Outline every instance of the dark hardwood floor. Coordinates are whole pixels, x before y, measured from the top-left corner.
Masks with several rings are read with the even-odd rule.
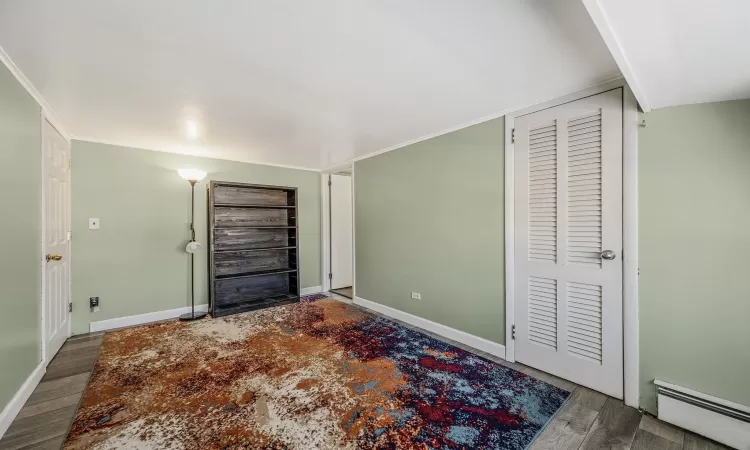
[[[60,449],[74,418],[80,401],[97,358],[104,334],[97,333],[71,337],[64,345],[48,366],[44,376],[0,442],[0,450],[28,449]]]
[[[672,426],[624,405],[621,401],[521,364],[512,363],[426,331],[418,329],[422,332],[444,341],[572,392],[571,396],[529,448],[533,450],[549,449],[562,450],[585,449],[659,450],[718,450],[726,447]],[[44,377],[0,442],[0,450],[35,449],[59,449],[62,445],[75,415],[103,340],[103,332],[70,338],[51,362]],[[389,318],[409,328],[417,328],[403,322]]]
[[[528,375],[572,392],[571,396],[533,443],[529,446],[529,450],[586,450],[601,449],[634,450],[712,450],[729,449],[727,447],[673,426],[625,405],[621,401],[555,376],[518,363],[511,363],[488,353],[477,350],[465,345],[395,319],[367,310],[443,341],[524,373]]]
[[[353,289],[350,285],[349,287],[345,287],[336,289],[331,289],[330,293],[331,292],[337,294],[350,299],[353,299]]]

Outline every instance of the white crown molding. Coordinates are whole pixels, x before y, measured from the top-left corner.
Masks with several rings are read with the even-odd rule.
[[[617,37],[605,11],[598,0],[583,0],[583,3],[599,32],[602,38],[622,73],[630,88],[637,100],[643,112],[650,112],[651,108],[633,70],[631,65]]]
[[[281,164],[249,160],[226,158],[211,156],[197,155],[189,153],[175,151],[138,146],[112,140],[106,140],[83,136],[74,135],[71,138],[78,141],[108,145],[134,149],[151,151],[165,153],[169,153],[208,159],[212,159],[236,162],[259,165],[290,169],[317,172],[321,172],[321,169],[307,167]]]
[[[333,172],[339,168],[353,165],[355,162],[363,160],[385,153],[396,150],[421,142],[435,138],[476,125],[527,109],[535,105],[539,105],[550,99],[563,98],[569,96],[574,97],[584,92],[600,90],[610,85],[618,84],[616,83],[624,78],[620,74],[606,78],[600,83],[571,92],[567,91],[560,95],[549,96],[547,99],[537,100],[522,106],[512,107],[497,113],[492,114],[455,126],[422,136],[396,145],[372,152],[362,156],[356,157],[324,167],[320,171],[324,173]],[[616,87],[622,87],[621,83]]]
[[[62,124],[58,117],[50,106],[33,84],[13,61],[4,49],[0,46],[0,59],[17,80],[39,105],[45,117],[51,124],[67,141],[76,140],[145,150],[181,154],[204,158],[230,161],[276,167],[290,169],[320,172],[320,169],[315,168],[246,160],[223,158],[210,156],[194,155],[186,153],[134,146],[125,143],[75,135],[70,134]]]
[[[0,45],[0,59],[18,81],[39,105],[43,112],[44,116],[57,131],[70,143],[71,136],[67,131],[51,107],[27,77],[23,73]]]
[[[1,439],[25,404],[28,399],[32,394],[46,372],[46,364],[42,360],[29,376],[0,414],[0,439]]]
[[[225,158],[210,156],[197,155],[181,152],[132,145],[114,140],[99,139],[87,136],[75,135],[68,133],[50,106],[31,82],[15,64],[0,45],[0,59],[15,77],[40,106],[46,118],[67,141],[75,140],[136,149],[186,155],[190,156],[283,168],[316,172],[330,172],[343,166],[351,166],[354,162],[359,161],[402,148],[505,116],[509,114],[542,103],[538,100],[523,106],[509,108],[500,112],[491,114],[468,122],[432,133],[392,146],[322,168],[316,168],[256,161],[252,160]],[[620,66],[643,111],[648,112],[647,104],[642,96],[640,89],[636,89],[634,77],[629,78],[623,66]],[[609,78],[596,85],[575,91],[575,93],[601,87],[623,78],[618,75]],[[590,3],[594,2],[604,18],[603,13],[596,0],[583,0],[588,9]],[[619,65],[621,61],[612,53]],[[550,96],[550,98],[557,98],[565,95]],[[595,18],[595,22],[599,28],[599,24]],[[605,42],[609,43],[605,37]]]
[[[459,342],[478,350],[486,352],[498,357],[505,359],[505,346],[471,334],[395,309],[384,305],[355,296],[353,302],[354,304],[371,310],[439,335],[451,340]]]

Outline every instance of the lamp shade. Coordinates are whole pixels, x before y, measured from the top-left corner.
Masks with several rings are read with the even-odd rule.
[[[191,181],[200,181],[205,178],[207,174],[205,171],[197,169],[179,169],[178,172],[181,177],[186,180]]]

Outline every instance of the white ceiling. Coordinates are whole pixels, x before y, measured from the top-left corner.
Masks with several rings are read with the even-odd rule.
[[[639,102],[646,110],[678,105],[750,98],[750,0],[583,0],[629,84],[636,92]]]
[[[145,148],[237,160],[321,168],[398,145],[489,116],[537,103],[607,81],[620,73],[580,0],[271,0],[116,0],[4,0],[0,5],[0,44],[76,138],[109,142]],[[201,140],[193,143],[185,137],[185,119],[198,121]]]

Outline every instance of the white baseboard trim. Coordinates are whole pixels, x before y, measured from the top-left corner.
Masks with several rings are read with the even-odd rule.
[[[320,286],[312,286],[314,287],[302,288],[299,295],[303,295],[302,296],[315,294],[323,292],[322,291],[322,287]]]
[[[466,345],[481,351],[486,352],[498,357],[505,359],[505,346],[438,323],[377,303],[355,296],[353,303],[382,314],[402,321],[455,341],[460,342]]]
[[[42,361],[29,376],[11,400],[5,407],[0,414],[0,439],[1,439],[25,404],[28,399],[32,394],[46,372],[46,364]]]
[[[750,449],[750,407],[732,402],[659,380],[654,380],[657,386],[658,412],[659,419],[704,436],[737,449],[744,450]]]
[[[174,309],[136,315],[98,321],[90,323],[90,332],[98,332],[144,324],[177,318],[182,314],[191,312],[191,307],[183,307]],[[195,305],[196,312],[207,312],[209,308],[207,304]]]

